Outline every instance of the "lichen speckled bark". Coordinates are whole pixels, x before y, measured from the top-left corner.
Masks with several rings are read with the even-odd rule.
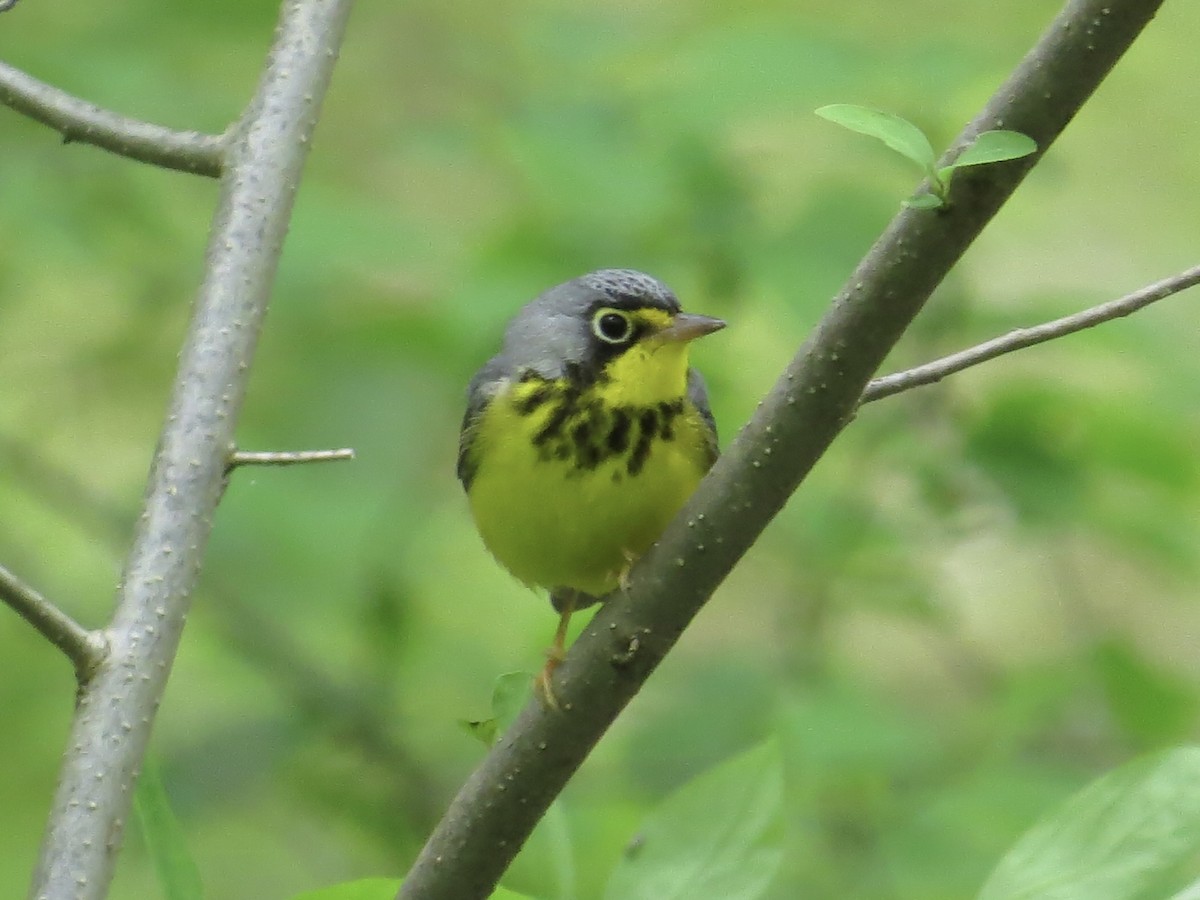
[[[470,900],[488,895],[554,797],[740,557],[750,547],[854,413],[865,385],[935,288],[1041,155],[965,171],[955,175],[950,210],[901,212],[864,259],[750,421],[655,548],[636,565],[629,590],[610,599],[571,650],[554,683],[561,713],[535,702],[527,707],[459,792],[405,879],[400,900]],[[955,143],[958,149],[981,131],[1002,127],[1030,134],[1044,153],[1161,5],[1153,0],[1071,0],[1020,65]]]
[[[153,461],[142,512],[118,594],[115,616],[106,631],[110,651],[81,689],[56,794],[30,895],[39,900],[92,900],[106,895],[152,723],[176,650],[224,478],[235,425],[301,171],[352,0],[286,0],[269,58],[252,102],[231,133],[225,152],[220,196],[209,239],[204,278],[197,295],[162,433]]]

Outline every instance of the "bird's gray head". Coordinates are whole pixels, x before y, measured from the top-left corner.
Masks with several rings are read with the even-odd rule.
[[[606,309],[630,311],[652,307],[674,314],[680,313],[680,304],[673,292],[662,282],[642,272],[626,269],[602,269],[551,288],[521,309],[506,329],[502,357],[511,371],[532,370],[545,379],[561,378],[570,368],[586,373],[595,371],[604,357],[621,348],[623,342],[607,340],[604,334],[605,322],[596,320],[597,310]],[[622,327],[618,321],[613,328]]]

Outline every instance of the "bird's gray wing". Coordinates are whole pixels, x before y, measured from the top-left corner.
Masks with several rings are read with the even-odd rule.
[[[687,389],[689,401],[696,407],[707,427],[706,431],[708,456],[706,470],[715,462],[719,454],[717,425],[709,404],[706,386],[703,378],[696,369],[689,369]]]
[[[497,356],[484,365],[471,380],[467,393],[467,406],[460,431],[457,461],[457,475],[465,489],[469,489],[478,467],[478,461],[471,452],[478,425],[484,413],[500,389],[507,381],[506,373],[507,365],[502,356]]]

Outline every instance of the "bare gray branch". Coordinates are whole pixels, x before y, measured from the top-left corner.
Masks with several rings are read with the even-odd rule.
[[[220,175],[222,165],[224,137],[190,131],[179,131],[129,118],[89,103],[32,77],[0,61],[0,103],[60,132],[65,142],[87,143],[126,157],[164,167],[214,177]]]
[[[1036,326],[1019,329],[976,346],[911,369],[872,380],[864,391],[861,403],[868,403],[918,387],[935,383],[950,375],[1011,352],[1029,347],[1084,330],[1109,321],[1129,315],[1153,303],[1200,283],[1200,265],[1148,286],[1121,298]]]
[[[351,448],[336,449],[307,451],[273,451],[255,452],[238,450],[231,453],[228,460],[228,470],[244,466],[285,466],[336,461],[354,460],[356,452]]]
[[[106,895],[138,773],[178,643],[225,478],[228,453],[297,187],[352,0],[285,0],[271,53],[251,104],[230,134],[218,203],[209,238],[204,279],[198,293],[141,514],[108,632],[111,650],[80,693],[51,815],[30,896],[98,900]]]

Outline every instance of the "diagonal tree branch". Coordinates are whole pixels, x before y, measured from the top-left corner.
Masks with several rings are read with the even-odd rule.
[[[101,634],[85,629],[38,592],[23,582],[6,568],[0,565],[0,599],[9,605],[44,637],[61,650],[73,662],[78,682],[83,685],[99,665],[107,651],[107,643]]]
[[[1059,338],[1125,316],[1200,283],[1200,266],[1196,266],[1118,299],[1036,326],[1018,329],[986,342],[917,367],[872,380],[864,392],[860,402],[864,404],[891,396],[918,387],[933,384],[948,376],[1008,353]]]
[[[176,650],[226,474],[226,462],[297,186],[352,0],[285,0],[272,48],[253,100],[232,132],[207,251],[206,264],[132,546],[108,634],[112,650],[80,693],[58,786],[31,891],[32,898],[98,900],[107,892],[138,772]]]
[[[1038,156],[963,171],[954,179],[948,211],[902,210],[869,252],[750,421],[657,544],[635,565],[629,588],[609,597],[560,667],[553,687],[562,711],[553,711],[536,701],[528,705],[458,793],[403,882],[400,900],[468,900],[486,897],[556,795],[741,556],[747,551],[851,417],[869,380],[932,292],[1033,166]],[[940,165],[946,165],[977,133],[1000,126],[1029,134],[1044,153],[1154,15],[1160,3],[1153,0],[1071,0],[980,114],[967,127]]]
[[[225,137],[191,131],[179,131],[129,118],[94,105],[38,80],[7,64],[0,62],[0,103],[60,132],[65,142],[88,143],[117,154],[163,167],[213,177],[221,175]]]

